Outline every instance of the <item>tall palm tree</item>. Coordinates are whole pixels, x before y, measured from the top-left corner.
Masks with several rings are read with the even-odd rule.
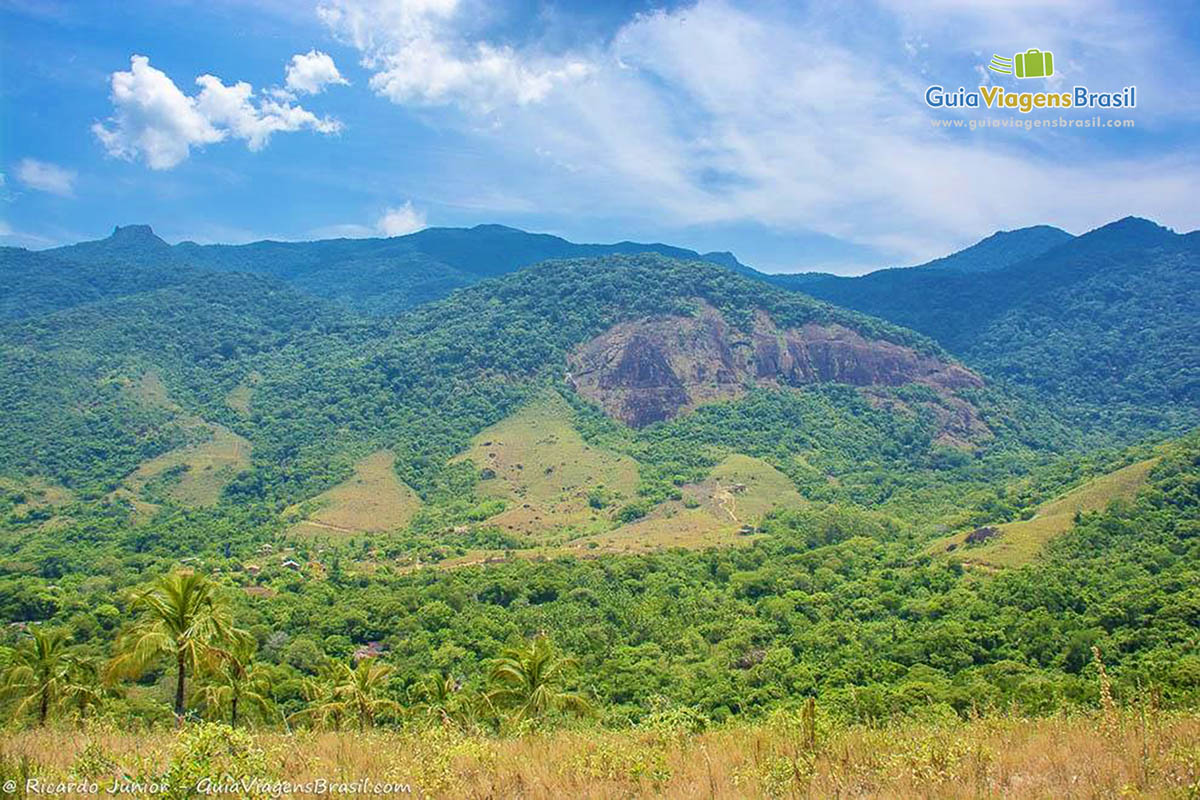
[[[88,657],[69,657],[66,685],[63,700],[64,704],[74,709],[77,714],[80,725],[84,724],[88,708],[100,706],[105,696],[104,688],[100,676],[100,670],[96,659]]]
[[[51,709],[67,695],[71,684],[70,677],[72,659],[67,647],[67,638],[61,630],[32,628],[29,639],[23,641],[12,654],[12,661],[4,673],[2,693],[5,698],[17,700],[13,712],[15,717],[34,710],[40,727],[45,725]]]
[[[306,678],[302,683],[302,694],[309,705],[286,718],[290,721],[306,720],[312,725],[331,729],[335,731],[340,730],[342,721],[347,713],[347,706],[337,695],[338,677],[340,673],[339,665],[328,663],[321,667],[316,677]]]
[[[135,597],[130,609],[140,612],[140,617],[118,643],[118,654],[109,665],[109,677],[138,677],[151,665],[166,656],[174,664],[176,675],[174,709],[177,721],[181,723],[185,712],[185,688],[186,676],[214,663],[247,634],[234,628],[230,611],[214,584],[204,576],[193,572],[180,571],[164,575]]]
[[[438,717],[443,724],[449,724],[462,711],[463,705],[461,701],[461,686],[459,681],[448,673],[433,672],[413,686],[410,694],[415,703],[416,710],[431,717]]]
[[[360,731],[374,725],[375,719],[379,712],[387,710],[399,710],[399,704],[383,695],[393,671],[392,667],[382,663],[373,657],[360,659],[353,667],[340,663],[338,679],[334,691],[346,710],[357,718]]]
[[[486,696],[497,708],[511,710],[513,722],[543,718],[553,712],[563,712],[581,715],[591,713],[591,706],[581,694],[565,690],[564,686],[567,675],[576,665],[574,659],[558,656],[552,643],[546,635],[541,633],[519,646],[507,649],[493,663],[489,671],[489,681],[494,687]]]
[[[271,677],[265,665],[254,661],[254,641],[250,637],[240,641],[205,670],[202,683],[196,693],[200,701],[213,716],[223,715],[228,708],[230,727],[237,727],[240,710],[255,712],[263,718],[268,718],[272,712],[271,687]]]

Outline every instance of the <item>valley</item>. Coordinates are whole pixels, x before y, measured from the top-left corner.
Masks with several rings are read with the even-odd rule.
[[[716,253],[710,260],[660,245],[585,246],[487,226],[379,240],[218,246],[167,245],[146,228],[122,227],[109,239],[38,253],[0,251],[0,263],[24,293],[0,325],[5,435],[0,441],[0,610],[11,624],[0,653],[19,653],[24,630],[64,630],[88,664],[123,652],[146,580],[203,580],[245,634],[267,708],[301,726],[326,727],[310,715],[332,713],[336,670],[383,669],[379,721],[421,727],[425,708],[462,735],[510,731],[514,717],[489,707],[498,652],[570,662],[563,703],[542,722],[620,728],[669,717],[700,729],[769,718],[812,696],[832,726],[874,726],[925,715],[1084,713],[1098,702],[1097,651],[1117,702],[1131,708],[1150,684],[1165,708],[1195,708],[1194,650],[1198,483],[1197,331],[1187,321],[1197,263],[1194,239],[1124,220],[1078,238],[1042,228],[1001,235],[928,266],[849,279],[764,276]],[[161,721],[169,711],[169,670],[120,681],[99,702],[113,718]],[[219,717],[228,704],[184,696],[189,713]],[[569,710],[577,689],[587,695],[586,722]],[[1113,297],[1095,325],[1086,321],[1098,296]],[[349,270],[367,269],[359,285],[342,280]]]

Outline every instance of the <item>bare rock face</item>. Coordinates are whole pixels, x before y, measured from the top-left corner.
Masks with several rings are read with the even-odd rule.
[[[967,369],[889,342],[869,339],[843,326],[810,323],[795,329],[780,329],[764,311],[757,314],[749,332],[731,327],[717,310],[704,304],[694,317],[667,316],[620,323],[569,354],[570,380],[578,392],[597,402],[612,416],[636,427],[671,418],[702,403],[735,398],[753,386],[799,386],[828,382],[864,387],[897,386],[910,383],[924,384],[947,398],[961,416],[955,427],[965,430],[981,427],[970,406],[952,395],[956,390],[984,385],[979,377]]]

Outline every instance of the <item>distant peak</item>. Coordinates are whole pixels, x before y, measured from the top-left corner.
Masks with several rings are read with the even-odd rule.
[[[1144,244],[1172,238],[1177,235],[1172,230],[1147,219],[1133,216],[1128,216],[1089,231],[1085,236],[1094,240],[1102,239],[1106,240],[1112,237],[1117,237],[1122,240]]]
[[[482,231],[510,232],[525,233],[525,231],[505,225],[493,223],[482,223],[474,226],[471,230]]]
[[[1067,232],[1054,226],[1042,224],[1007,230],[999,230],[992,234],[988,239],[1001,238],[1026,235],[1033,233],[1043,233],[1062,234],[1070,236]]]
[[[728,251],[712,251],[701,255],[701,258],[707,261],[731,268],[738,269],[744,267],[732,252]]]
[[[1000,230],[964,249],[920,266],[972,273],[980,273],[998,270],[1040,255],[1075,238],[1070,233],[1049,225],[1036,225],[1012,230]]]
[[[157,238],[153,231],[151,226],[146,224],[134,224],[125,226],[115,226],[110,238],[138,236],[152,236]]]
[[[147,244],[157,246],[166,246],[165,242],[157,236],[149,225],[143,224],[116,226],[109,238],[110,241],[123,244]]]
[[[1169,229],[1156,223],[1151,220],[1131,215],[1127,216],[1101,227],[1100,230],[1107,229],[1116,230],[1170,231]]]

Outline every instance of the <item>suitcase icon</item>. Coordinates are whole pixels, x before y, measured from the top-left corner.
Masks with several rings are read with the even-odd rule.
[[[1017,78],[1028,78],[1049,77],[1053,75],[1053,57],[1051,51],[1041,51],[1035,48],[1031,48],[1024,53],[1018,53],[1014,56],[1015,66],[1015,73]]]

